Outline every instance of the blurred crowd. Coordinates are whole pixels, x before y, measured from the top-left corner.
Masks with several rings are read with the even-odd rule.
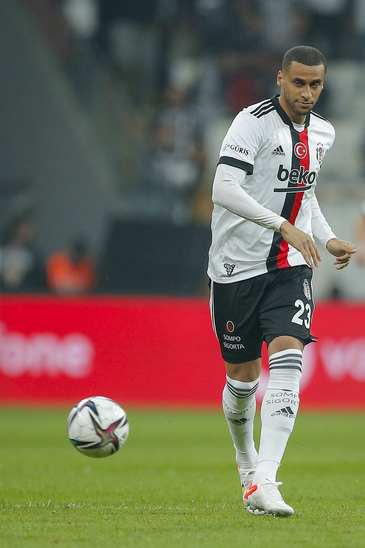
[[[206,205],[208,181],[211,176],[207,159],[206,144],[217,120],[232,117],[244,107],[276,93],[275,78],[283,53],[292,46],[307,43],[319,48],[329,60],[346,59],[365,60],[365,0],[227,0],[107,0],[27,0],[37,14],[45,33],[74,84],[84,108],[93,103],[96,85],[95,66],[107,67],[110,84],[108,99],[112,104],[110,118],[104,112],[104,123],[109,126],[109,145],[120,159],[121,188],[131,197],[136,215],[141,205],[141,194],[149,199],[150,209],[142,215],[154,213],[179,225],[194,220],[208,222],[210,211]],[[316,110],[326,116],[330,89],[325,88]]]
[[[292,46],[306,43],[320,49],[330,61],[346,59],[365,63],[365,0],[132,0],[23,0],[35,15],[44,35],[73,86],[82,108],[93,109],[97,89],[102,76],[111,114],[102,113],[107,145],[114,147],[113,156],[120,156],[120,185],[127,199],[132,199],[135,214],[148,202],[151,216],[155,208],[159,217],[181,227],[193,221],[208,223],[210,218],[210,172],[207,145],[217,121],[231,118],[244,107],[276,93],[275,78],[283,53]],[[35,222],[29,212],[17,211],[0,230],[0,291],[48,291],[59,294],[81,294],[95,292],[98,287],[98,262],[88,251],[87,238],[79,235],[42,261],[35,247]],[[353,229],[359,243],[365,241],[365,211],[363,207]],[[326,117],[332,89],[326,87],[316,110]]]
[[[64,249],[54,252],[44,261],[36,246],[36,223],[31,212],[26,212],[13,218],[1,235],[0,246],[0,292],[7,293],[51,293],[59,295],[81,295],[93,293],[97,286],[97,264],[95,258],[88,252],[87,241],[81,237],[73,239]]]

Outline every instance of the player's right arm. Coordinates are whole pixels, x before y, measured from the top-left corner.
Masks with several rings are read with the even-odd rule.
[[[320,251],[311,237],[307,234],[291,224],[289,221],[285,220],[280,227],[280,233],[287,242],[299,251],[300,251],[307,264],[311,268],[318,267],[321,258]]]
[[[224,164],[217,165],[213,186],[212,199],[214,203],[242,217],[262,226],[279,232],[281,224],[286,220],[267,208],[261,205],[244,190],[241,186],[245,179],[246,173],[244,170]]]
[[[261,205],[244,190],[241,186],[246,176],[246,172],[237,168],[223,164],[219,164],[217,168],[214,180],[212,198],[214,203],[240,216],[264,227],[279,232],[286,241],[300,252],[310,268],[316,267],[321,259],[319,250],[310,236],[294,226],[284,218],[265,207]]]

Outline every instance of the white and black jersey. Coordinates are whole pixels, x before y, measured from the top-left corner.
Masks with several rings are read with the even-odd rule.
[[[325,243],[335,236],[322,215],[315,196],[317,177],[325,154],[333,144],[335,133],[333,126],[322,117],[312,112],[308,114],[303,128],[293,124],[280,105],[277,96],[242,110],[236,117],[223,140],[213,188],[212,242],[209,254],[208,276],[217,283],[229,283],[257,276],[277,269],[306,264],[302,255],[282,238],[279,229],[283,220],[287,220],[298,228]],[[221,200],[213,196],[215,186],[217,195],[230,197]]]

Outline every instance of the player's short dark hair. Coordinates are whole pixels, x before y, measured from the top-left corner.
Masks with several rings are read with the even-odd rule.
[[[283,58],[282,67],[282,71],[285,72],[289,71],[293,61],[309,66],[314,66],[323,65],[326,71],[327,66],[327,62],[325,56],[318,50],[310,46],[297,46],[288,50],[285,54]]]

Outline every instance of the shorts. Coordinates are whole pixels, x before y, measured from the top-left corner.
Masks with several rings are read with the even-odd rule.
[[[301,265],[271,272],[245,280],[226,284],[211,282],[211,293],[210,304],[213,327],[219,341],[223,359],[230,363],[242,363],[260,358],[263,340],[268,345],[274,338],[285,335],[294,337],[299,340],[305,345],[317,339],[310,334],[310,330],[314,306],[312,286],[312,269],[305,265]]]

